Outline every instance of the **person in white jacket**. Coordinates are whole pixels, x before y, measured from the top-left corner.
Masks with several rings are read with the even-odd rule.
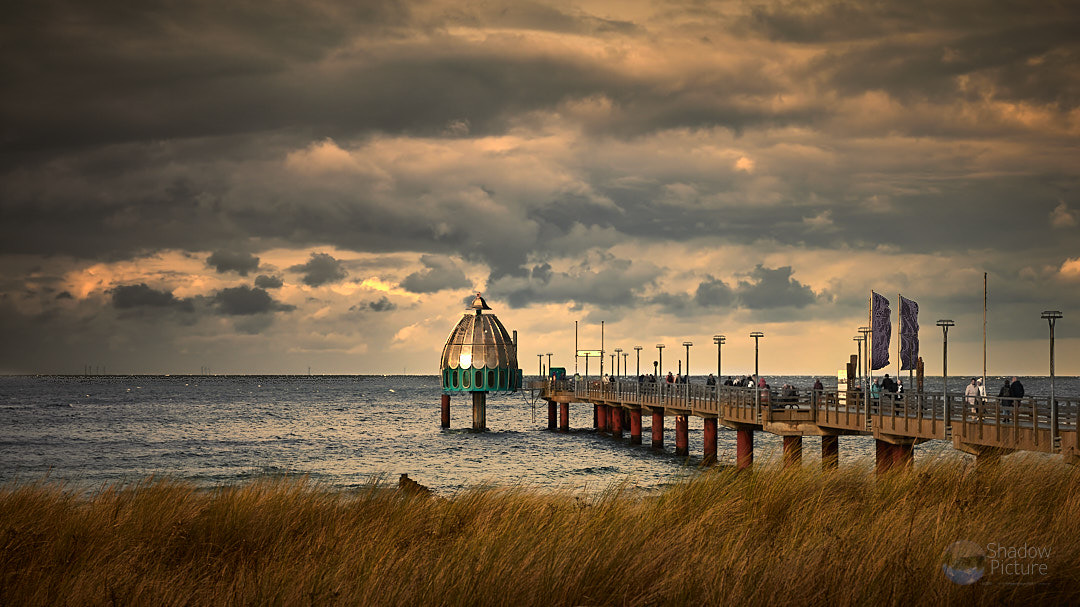
[[[965,390],[965,400],[968,405],[975,406],[979,393],[979,389],[976,378],[972,378],[970,383]]]

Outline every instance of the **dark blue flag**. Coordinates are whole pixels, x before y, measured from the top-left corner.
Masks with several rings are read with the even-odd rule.
[[[917,360],[919,356],[919,344],[918,303],[900,296],[900,328],[901,350],[900,354],[902,370],[916,370]]]
[[[871,348],[871,369],[876,370],[886,367],[890,364],[889,353],[891,338],[891,313],[888,299],[872,291],[871,312],[871,327],[872,331]]]

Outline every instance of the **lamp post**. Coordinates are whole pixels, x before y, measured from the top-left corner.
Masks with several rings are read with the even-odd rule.
[[[1054,352],[1055,340],[1054,335],[1055,321],[1063,317],[1060,311],[1053,310],[1042,312],[1041,317],[1049,322],[1049,360],[1050,382],[1051,424],[1051,436],[1055,441],[1058,436],[1058,406],[1055,395],[1055,363]]]
[[[548,357],[547,365],[548,372],[550,375],[551,371],[551,358],[553,354],[554,353],[548,353],[544,354]]]
[[[863,336],[859,335],[852,338],[857,344],[857,371],[856,378],[860,386],[862,385],[861,379],[862,363],[862,348]]]
[[[869,369],[871,363],[870,358],[870,341],[869,336],[871,332],[871,327],[863,326],[857,329],[862,336],[861,368],[859,370],[860,381],[865,381],[869,384]],[[869,385],[868,385],[863,387],[867,394],[869,393]]]
[[[862,363],[863,367],[859,372],[861,382],[866,383],[862,388],[867,424],[869,425],[870,416],[871,388],[872,379],[871,374],[871,356],[870,352],[871,344],[869,336],[872,334],[872,329],[867,326],[858,327],[858,330],[863,336],[863,342],[864,354],[862,358]]]
[[[609,370],[615,370],[617,375],[616,363],[615,362],[617,355],[618,354],[612,353],[610,355],[612,361]]]
[[[720,380],[722,375],[721,370],[721,353],[722,345],[726,343],[726,336],[721,334],[713,335],[713,340],[717,347],[717,384],[723,383]]]
[[[628,375],[628,364],[627,360],[630,353],[624,351],[622,354],[623,359],[622,374],[624,375]]]
[[[760,383],[759,370],[759,339],[765,335],[759,331],[754,332],[750,333],[750,337],[754,338],[755,342],[755,382],[759,385]],[[755,406],[760,409],[760,391],[757,385],[755,385]]]
[[[621,377],[621,374],[625,372],[625,367],[620,374],[619,365],[618,367],[619,362],[618,360],[620,356],[624,349],[618,347],[614,349],[615,355],[615,361],[616,377]]]
[[[936,321],[936,325],[941,327],[943,332],[943,395],[945,422],[946,426],[951,425],[951,417],[949,407],[947,385],[947,337],[949,327],[955,326],[954,320],[946,319]]]
[[[543,354],[538,354],[538,362],[539,374],[541,378],[542,378],[544,374],[543,371]]]
[[[690,370],[689,361],[689,357],[690,347],[694,344],[690,341],[685,341],[681,344],[686,347],[686,375],[687,383],[689,383]]]
[[[662,372],[662,352],[665,346],[664,344],[656,344],[656,348],[658,349],[659,353],[658,357],[659,361],[659,372],[657,373],[658,377]]]
[[[640,377],[640,351],[644,348],[639,345],[633,348],[636,352],[636,374]]]

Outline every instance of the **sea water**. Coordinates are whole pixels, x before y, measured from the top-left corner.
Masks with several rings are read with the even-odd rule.
[[[113,483],[134,483],[152,476],[181,480],[205,487],[242,483],[261,476],[302,475],[329,487],[358,487],[379,478],[393,482],[401,472],[444,495],[485,483],[523,486],[544,490],[601,491],[617,481],[645,489],[657,488],[698,472],[703,446],[701,418],[690,419],[689,458],[674,456],[674,423],[665,423],[665,450],[656,452],[649,445],[651,417],[643,416],[644,446],[635,446],[594,432],[592,405],[570,404],[570,434],[547,431],[547,405],[525,393],[487,395],[487,432],[471,432],[471,398],[456,394],[451,401],[451,430],[440,429],[440,385],[435,376],[0,376],[0,484],[27,483],[46,479],[89,491]],[[872,466],[874,443],[870,437],[841,437],[841,466]],[[760,462],[780,456],[781,440],[761,431],[755,435],[755,459]],[[720,428],[717,453],[720,465],[735,464],[735,432]],[[955,452],[947,441],[935,441],[916,447],[915,457],[966,457]],[[819,462],[819,438],[804,439],[804,466]],[[1061,396],[1080,394],[1080,381],[1074,378],[1057,378],[1057,391]],[[1047,378],[1023,378],[1029,395],[1049,393]],[[773,387],[788,383],[808,389],[814,377],[770,377]],[[926,390],[940,390],[940,378],[928,378]],[[951,391],[960,390],[966,382],[950,378]],[[993,394],[1000,382],[988,381]]]

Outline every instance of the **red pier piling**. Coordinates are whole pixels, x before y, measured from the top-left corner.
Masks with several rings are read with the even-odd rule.
[[[839,436],[822,436],[821,453],[821,461],[823,469],[837,469],[839,464]]]
[[[547,401],[548,407],[548,430],[555,430],[557,426],[556,411],[557,403],[552,400]]]
[[[664,445],[664,410],[661,408],[656,408],[652,410],[651,444],[654,449],[663,449]]]
[[[560,432],[569,432],[569,402],[564,402],[559,404],[560,410]]]
[[[630,409],[630,445],[638,445],[642,444],[642,413],[640,408]]]
[[[441,398],[441,428],[450,428],[450,394],[443,394]]]
[[[623,434],[623,425],[622,408],[617,406],[609,406],[610,414],[610,429],[614,438],[622,438]]]
[[[688,417],[684,415],[676,415],[676,445],[675,454],[678,456],[688,456]]]
[[[608,428],[608,418],[609,420],[608,407],[605,405],[600,404],[596,406],[597,430],[601,433],[606,433]]]
[[[749,428],[741,428],[737,430],[737,448],[736,457],[737,469],[748,469],[752,467],[753,463],[753,457],[754,441],[753,430]]]
[[[783,436],[783,464],[785,468],[790,467],[796,467],[801,465],[802,447],[802,436]]]
[[[703,464],[708,465],[712,465],[716,463],[717,457],[717,418],[704,418],[703,441],[704,441],[703,456]]]

